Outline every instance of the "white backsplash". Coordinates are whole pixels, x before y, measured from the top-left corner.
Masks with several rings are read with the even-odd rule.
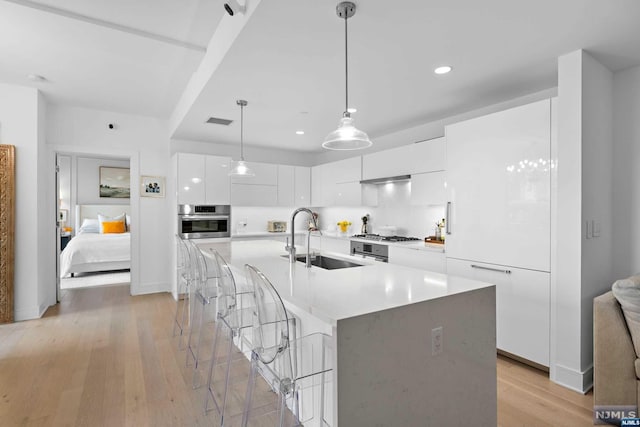
[[[353,225],[347,234],[357,234],[361,232],[362,216],[368,213],[370,217],[369,224],[369,233],[379,233],[379,228],[386,225],[397,226],[397,235],[403,235],[422,238],[435,234],[435,224],[445,216],[445,205],[431,206],[411,206],[410,201],[411,182],[400,182],[380,185],[378,189],[378,207],[336,207],[318,208],[321,230],[337,231],[337,222],[344,220],[350,221]]]
[[[287,221],[287,231],[291,230],[289,221],[292,213],[295,209],[291,207],[231,207],[232,234],[236,234],[256,232],[263,232],[267,231],[267,224],[268,220]],[[296,218],[296,230],[306,230],[308,215],[300,214]]]

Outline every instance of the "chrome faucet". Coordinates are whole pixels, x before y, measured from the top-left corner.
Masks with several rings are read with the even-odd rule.
[[[295,232],[295,219],[296,215],[300,212],[304,212],[308,213],[311,217],[315,228],[318,229],[316,219],[311,210],[307,208],[302,207],[297,209],[292,213],[291,220],[291,244],[287,243],[287,245],[285,248],[289,253],[290,264],[296,262]],[[310,257],[309,252],[310,250],[309,243],[307,245],[307,253],[306,262],[308,269],[310,266]],[[309,230],[308,242],[309,242],[310,231]]]

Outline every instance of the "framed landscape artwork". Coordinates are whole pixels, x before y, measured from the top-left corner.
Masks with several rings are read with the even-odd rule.
[[[141,184],[140,195],[143,197],[165,197],[165,178],[161,176],[141,176]]]
[[[100,166],[100,180],[99,182],[100,198],[130,198],[130,168],[124,168]]]

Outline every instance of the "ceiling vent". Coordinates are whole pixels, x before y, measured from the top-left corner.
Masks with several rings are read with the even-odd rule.
[[[211,117],[205,122],[211,124],[215,124],[227,126],[231,124],[234,121],[232,120],[219,118],[213,117]]]

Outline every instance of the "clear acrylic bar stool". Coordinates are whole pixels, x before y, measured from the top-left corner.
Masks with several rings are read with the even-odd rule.
[[[216,318],[216,329],[212,349],[212,355],[210,360],[205,399],[205,412],[209,411],[209,402],[212,401],[221,418],[221,426],[225,426],[225,412],[231,378],[231,367],[234,362],[246,363],[246,359],[241,350],[249,347],[242,340],[242,330],[252,326],[252,308],[241,308],[239,303],[243,295],[247,295],[252,291],[238,288],[230,268],[226,262],[217,251],[213,250],[207,255],[215,260],[219,274],[218,283],[218,308]],[[222,334],[226,334],[226,354],[222,358],[218,353],[218,346],[224,338]],[[224,372],[224,379],[217,380],[215,371]],[[239,381],[234,378],[234,383],[246,383],[246,375]],[[239,352],[234,358],[233,351],[235,347]]]
[[[186,356],[186,366],[193,362],[193,378],[192,380],[193,388],[198,388],[200,385],[198,368],[201,363],[201,358],[203,343],[203,337],[207,336],[206,329],[209,323],[215,319],[216,301],[218,297],[218,282],[220,273],[216,262],[208,256],[205,256],[195,243],[188,242],[190,256],[194,263],[195,267],[195,272],[192,296],[192,324],[189,333]]]
[[[253,266],[246,265],[247,276],[253,287],[254,305],[251,364],[251,369],[247,386],[242,422],[243,427],[258,421],[253,406],[254,391],[258,374],[264,377],[278,395],[279,402],[275,411],[274,424],[278,426],[307,424],[311,425],[328,426],[333,415],[324,411],[330,406],[330,383],[332,376],[332,341],[329,335],[318,333],[310,334],[297,339],[290,331],[289,315],[278,292],[262,272]],[[274,415],[261,413],[261,418]]]
[[[182,336],[186,335],[186,329],[190,322],[190,294],[194,274],[187,243],[175,233],[176,252],[177,282],[177,296],[175,318],[173,329],[173,336],[179,333],[180,337],[178,345],[180,349],[184,348]]]

